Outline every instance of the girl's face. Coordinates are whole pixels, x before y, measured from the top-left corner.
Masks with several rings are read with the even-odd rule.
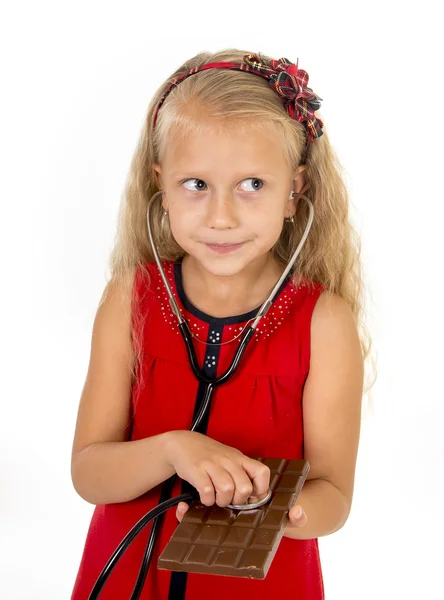
[[[294,173],[290,172],[278,134],[270,129],[246,132],[233,123],[222,128],[216,121],[208,118],[201,129],[186,136],[178,136],[174,130],[170,130],[170,139],[175,143],[167,143],[163,163],[153,167],[159,174],[160,187],[164,190],[163,207],[168,211],[171,229],[177,243],[206,270],[216,276],[232,276],[255,264],[259,266],[269,258],[269,252],[278,239],[284,225],[284,218],[292,216],[295,211],[295,200],[289,200],[290,191],[301,191],[303,184],[302,166]]]

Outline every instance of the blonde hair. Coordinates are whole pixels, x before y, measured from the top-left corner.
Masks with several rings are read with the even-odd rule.
[[[177,76],[195,67],[214,61],[229,61],[242,62],[242,57],[250,52],[233,49],[227,49],[216,53],[201,52],[187,61],[165,81],[152,98],[133,158],[121,205],[115,244],[110,257],[111,280],[124,285],[128,291],[136,268],[139,264],[144,276],[148,275],[142,264],[154,261],[147,234],[146,215],[148,201],[159,188],[153,165],[162,161],[171,127],[178,125],[182,135],[199,127],[199,116],[204,106],[206,113],[222,122],[232,122],[236,120],[247,129],[273,126],[280,136],[293,171],[300,164],[307,136],[304,125],[289,117],[284,108],[282,100],[263,78],[249,73],[226,69],[211,69],[192,75],[173,88],[159,111],[155,129],[153,130],[154,111],[166,88]],[[364,361],[371,358],[372,341],[364,321],[364,288],[361,273],[360,240],[349,220],[349,200],[342,167],[331,145],[324,122],[322,136],[309,143],[304,174],[309,187],[305,194],[312,202],[315,212],[311,230],[296,262],[295,280],[302,278],[321,283],[331,292],[343,297],[351,308],[358,329]],[[278,260],[286,263],[295,250],[302,236],[309,217],[309,208],[305,201],[299,201],[293,226],[287,223],[273,251]],[[153,235],[157,241],[161,260],[175,260],[185,254],[172,237],[169,227],[161,227],[162,208],[160,198],[152,210]],[[140,343],[133,337],[136,357],[140,357]],[[364,393],[370,390],[377,376],[369,385],[364,384]],[[315,116],[324,120],[318,110]]]

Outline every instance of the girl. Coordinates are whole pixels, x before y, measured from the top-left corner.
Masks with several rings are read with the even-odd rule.
[[[177,472],[173,496],[180,495],[187,482],[197,489],[203,504],[224,506],[266,496],[271,472],[253,457],[305,458],[310,464],[310,472],[296,505],[290,511],[285,533],[267,576],[263,581],[157,570],[157,559],[188,506],[184,504],[166,514],[140,599],[200,600],[251,597],[259,600],[277,597],[320,600],[324,595],[317,538],[341,529],[350,514],[359,437],[364,364],[370,348],[364,336],[358,335],[362,287],[356,237],[348,218],[348,195],[322,121],[315,113],[322,100],[307,87],[308,74],[286,59],[277,60],[236,50],[228,50],[214,54],[201,53],[182,65],[157,92],[150,105],[128,181],[115,249],[111,258],[112,275],[100,303],[94,323],[90,363],[80,403],[72,454],[72,481],[78,493],[95,508],[71,599],[86,600],[107,560],[132,526],[159,502],[161,483]],[[242,333],[277,282],[303,235],[309,216],[309,204],[301,198],[305,191],[314,208],[312,227],[290,275],[283,282],[244,355],[236,376],[214,391],[210,413],[197,431],[188,431],[202,399],[202,387],[195,378],[148,241],[147,210],[149,199],[161,190],[153,216],[154,237],[167,276],[180,309],[191,330],[199,363],[210,378],[222,373],[230,363]],[[132,595],[149,534],[149,526],[126,551],[101,592],[103,600],[125,600]]]

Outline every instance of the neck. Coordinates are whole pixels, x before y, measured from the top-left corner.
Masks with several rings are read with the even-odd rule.
[[[251,311],[263,303],[284,271],[284,266],[273,259],[270,253],[251,264],[244,270],[232,276],[222,277],[216,276],[206,270],[192,257],[188,255],[184,257],[182,264],[182,280],[185,292],[191,303],[204,312],[215,317],[228,317]]]

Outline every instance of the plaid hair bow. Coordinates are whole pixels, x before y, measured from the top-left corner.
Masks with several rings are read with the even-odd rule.
[[[315,94],[311,88],[307,87],[309,77],[306,71],[298,68],[298,60],[295,65],[287,59],[271,60],[267,63],[259,52],[258,56],[250,53],[243,58],[251,70],[267,79],[270,85],[284,101],[284,106],[290,117],[305,125],[309,136],[312,142],[323,134],[322,130],[323,122],[313,114],[321,107],[321,98]]]

